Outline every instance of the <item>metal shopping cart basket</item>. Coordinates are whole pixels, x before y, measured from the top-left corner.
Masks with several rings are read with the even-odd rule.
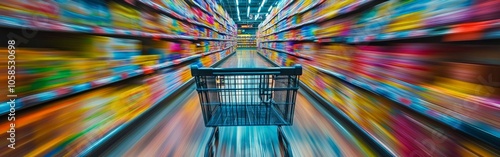
[[[292,67],[247,68],[199,68],[196,66],[191,66],[191,72],[195,79],[197,90],[201,104],[202,111],[204,122],[206,127],[214,127],[214,131],[206,147],[206,156],[213,156],[217,148],[219,135],[218,126],[262,126],[269,125],[278,126],[278,137],[280,142],[281,150],[285,156],[292,156],[291,152],[289,148],[289,143],[283,133],[281,126],[289,126],[293,124],[293,118],[297,91],[299,88],[299,77],[302,73],[302,65],[296,65]]]

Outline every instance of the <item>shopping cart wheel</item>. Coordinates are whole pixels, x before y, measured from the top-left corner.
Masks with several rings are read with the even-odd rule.
[[[294,156],[292,155],[289,142],[284,134],[281,126],[278,126],[277,130],[278,134],[278,138],[280,146],[280,150],[285,157],[290,157]]]
[[[219,139],[219,129],[218,127],[214,127],[212,134],[210,137],[209,142],[208,140],[205,152],[205,157],[214,157],[217,150]]]

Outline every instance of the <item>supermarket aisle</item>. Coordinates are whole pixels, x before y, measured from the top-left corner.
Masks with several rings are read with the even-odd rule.
[[[194,91],[194,85],[185,93],[170,102],[158,115],[150,119],[128,136],[109,148],[103,155],[110,156],[198,156],[203,155],[206,142],[212,129],[210,128],[205,128],[201,115],[198,97]],[[294,156],[358,156],[367,155],[372,152],[363,142],[358,140],[316,104],[308,99],[308,97],[299,93],[297,98],[297,102],[294,125],[290,127],[284,127],[292,148]],[[250,156],[280,156],[276,131],[276,127],[270,126],[261,126],[257,127],[220,127],[220,143],[218,155],[227,156],[243,155]],[[264,60],[253,50],[240,50],[220,66],[222,67],[255,67],[272,66]]]
[[[255,49],[247,48],[245,49],[238,49],[236,54],[227,60],[220,66],[221,68],[238,67],[268,67],[272,66],[272,65],[260,57]]]

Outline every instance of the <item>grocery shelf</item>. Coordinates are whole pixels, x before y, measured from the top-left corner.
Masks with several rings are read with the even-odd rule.
[[[267,28],[262,29],[262,31],[266,31],[267,30],[278,23],[284,20],[296,15],[301,14],[310,10],[313,8],[318,6],[326,0],[319,0],[321,1],[316,1],[316,3],[311,5],[307,8],[303,9],[302,11],[291,14],[292,15],[284,16],[283,18],[279,19],[274,23],[267,26]]]
[[[181,15],[180,15],[169,9],[163,7],[151,1],[145,0],[141,0],[137,1],[156,10],[161,11],[178,19],[189,22],[190,23],[208,28],[220,34],[231,35],[230,33],[223,32],[209,26],[205,24],[189,19],[186,18]]]
[[[480,35],[475,38],[467,38],[467,37],[460,39],[444,39],[444,41],[458,41],[467,40],[490,39],[498,39],[500,36],[498,31],[487,29],[495,29],[500,21],[500,20],[491,20],[487,21],[480,22],[483,27],[481,30],[473,29],[456,29],[464,25],[462,24],[452,25],[423,29],[395,32],[375,34],[369,34],[361,36],[332,37],[318,37],[319,42],[340,42],[353,43],[374,42],[383,41],[400,40],[426,37],[451,35],[463,33],[480,33],[483,35]]]
[[[218,10],[214,8],[211,9],[214,10],[215,14],[217,14],[219,16],[225,21],[231,24],[235,24],[233,20],[229,20],[224,17],[227,15],[223,15],[215,10]],[[229,27],[235,29],[236,27],[236,25],[229,25]],[[225,12],[226,14],[228,13],[226,12]],[[199,5],[198,3],[197,5]]]
[[[214,8],[211,9],[214,10],[214,13],[221,17],[223,20],[229,23],[233,23],[234,25],[234,21],[231,20],[231,21],[225,18],[225,15],[223,15],[215,10],[218,10]],[[228,26],[231,28],[235,28],[235,26],[233,25]]]
[[[318,23],[331,19],[340,17],[345,16],[352,13],[363,10],[367,8],[371,8],[368,6],[372,6],[380,3],[386,1],[384,0],[365,0],[361,1],[356,2],[358,3],[353,3],[339,10],[338,12],[334,11],[329,13],[330,14],[325,14],[316,18],[297,24],[278,30],[268,34],[263,35],[260,37],[264,37],[283,32],[289,30],[297,28],[311,24]],[[332,15],[337,15],[335,16]]]
[[[368,139],[367,142],[368,142],[377,149],[378,152],[385,155],[386,156],[396,156],[393,150],[392,150],[379,139],[374,135],[366,131],[353,120],[345,113],[334,105],[330,104],[330,102],[326,100],[311,88],[302,82],[300,82],[300,84],[301,88],[305,90],[306,92],[310,94],[323,105],[323,107],[327,108],[327,110],[333,113],[336,115],[340,116],[340,118],[350,126],[354,128],[363,138]],[[259,55],[267,61],[275,66],[279,66],[280,65],[273,61],[268,58],[263,54],[259,52],[257,52]]]
[[[500,131],[494,127],[486,124],[478,125],[474,125],[444,114],[426,107],[425,103],[430,103],[423,99],[417,95],[411,92],[370,79],[359,76],[355,78],[316,66],[311,66],[322,72],[351,84],[376,94],[383,96],[389,99],[422,115],[460,131],[477,138],[491,145],[495,146],[500,146]],[[496,106],[500,106],[500,104],[496,104]]]
[[[394,152],[394,150],[392,150],[378,138],[374,135],[366,131],[353,120],[345,113],[340,109],[326,100],[320,95],[313,90],[313,89],[302,82],[300,82],[300,86],[307,92],[322,103],[326,105],[322,105],[330,110],[329,111],[341,116],[344,121],[345,121],[351,126],[358,132],[366,139],[370,139],[367,141],[373,145],[379,152],[379,153],[384,154],[387,156],[397,156]]]
[[[203,37],[194,37],[194,40],[198,39],[207,40],[211,40],[226,41],[232,41],[235,39],[223,39],[217,38]]]
[[[352,119],[351,123],[357,126],[363,126],[365,133],[380,144],[385,144],[400,156],[405,154],[411,144],[401,144],[408,147],[400,148],[392,146],[412,140],[413,134],[391,140],[385,139],[397,137],[406,132],[397,129],[426,129],[415,132],[415,136],[427,137],[433,136],[425,132],[435,130],[434,126],[445,129],[451,141],[461,143],[462,138],[490,148],[498,149],[500,145],[500,132],[497,121],[491,118],[500,107],[495,94],[491,95],[473,94],[470,88],[479,83],[475,80],[470,81],[463,78],[490,72],[488,76],[491,81],[494,72],[486,71],[497,67],[483,65],[492,63],[489,56],[494,54],[495,41],[486,39],[500,39],[498,11],[471,13],[480,10],[494,10],[490,2],[480,2],[473,4],[460,3],[461,6],[432,8],[425,7],[420,3],[380,0],[361,0],[343,3],[331,3],[325,1],[315,8],[311,5],[301,7],[294,4],[281,12],[279,18],[259,26],[258,35],[262,56],[277,57],[275,61],[283,65],[300,64],[307,64],[311,62],[291,57],[303,54],[309,54],[308,58],[316,59],[327,57],[308,67],[312,70],[308,74],[308,78],[315,79],[315,75],[320,76],[319,80],[304,80],[311,88],[315,85],[322,89],[314,91],[303,84],[305,90],[316,92],[318,97],[328,101],[340,114]],[[335,65],[342,69],[355,69],[366,75],[320,68],[322,64]],[[383,117],[373,111],[380,111],[380,115],[400,111],[412,122],[405,122],[396,116]],[[468,86],[451,88],[446,79],[459,82],[472,83]],[[430,1],[424,5],[456,5],[460,4],[446,1],[440,2]],[[476,105],[479,109],[465,108],[460,102]],[[467,45],[452,47],[455,41],[467,41]],[[479,72],[467,72],[475,70],[465,70],[476,66],[486,70]],[[411,16],[421,13],[427,14],[416,20]],[[385,76],[382,80],[374,79],[368,75]],[[497,85],[483,85],[489,89],[496,89]],[[372,47],[369,42],[385,42]],[[412,147],[425,153],[429,149]],[[442,13],[457,14],[452,18]],[[434,45],[430,42],[447,43]],[[417,140],[413,145],[423,144]],[[434,81],[434,77],[445,80]],[[440,152],[446,153],[447,149],[441,149]],[[341,44],[321,44],[323,43],[343,43]],[[440,54],[447,51],[453,51],[447,54]],[[413,127],[410,123],[421,125]],[[392,15],[386,13],[394,10]],[[459,66],[453,66],[453,64],[464,64]],[[355,100],[359,98],[371,100]],[[345,107],[345,103],[353,103]],[[400,52],[389,54],[386,52]],[[337,95],[335,91],[343,93]],[[391,123],[394,119],[398,123]],[[432,152],[427,154],[433,157]],[[444,66],[438,68],[434,65]],[[471,54],[467,52],[479,52]],[[407,82],[419,82],[413,84]],[[463,148],[469,149],[468,145]],[[365,120],[366,116],[371,117]]]
[[[297,41],[316,41],[322,43],[355,43],[374,42],[378,42],[400,40],[413,39],[418,38],[431,37],[451,35],[465,33],[479,33],[483,34],[474,38],[450,39],[442,39],[445,41],[463,41],[468,40],[491,39],[496,39],[500,38],[500,31],[496,30],[493,30],[500,21],[500,20],[490,20],[481,22],[485,27],[481,30],[461,30],[456,28],[461,26],[463,24],[457,25],[453,25],[436,27],[432,28],[412,30],[395,32],[375,34],[369,34],[361,36],[334,36],[316,37],[296,38],[288,39],[266,40],[260,42],[274,42]]]
[[[253,48],[257,47],[257,45],[256,36],[254,35],[245,34],[241,34],[237,36],[237,47],[242,48]]]
[[[295,2],[295,0],[290,0],[289,2],[288,0],[288,4],[287,2],[282,8],[281,6],[280,10],[276,12],[276,14],[270,16],[270,18],[266,19],[263,21],[261,26],[264,26],[268,24],[268,22],[269,22],[273,19],[281,12],[291,4]]]
[[[193,83],[192,79],[180,85],[174,87],[169,90],[165,90],[170,92],[168,92],[152,103],[150,107],[145,111],[134,119],[130,121],[124,123],[113,129],[107,133],[106,132],[105,136],[95,141],[88,147],[82,151],[79,155],[82,156],[89,156],[89,154],[94,153],[96,148],[97,149],[101,148],[106,142],[113,141],[112,139],[114,138],[124,131],[128,128],[133,126],[133,124],[138,123],[139,119],[141,119],[140,117],[147,115],[146,113],[150,112],[164,100],[174,95],[179,91],[181,91],[188,86]]]
[[[198,4],[198,3],[193,0],[185,0],[185,1],[198,7],[198,8],[206,13],[211,13],[203,7]]]
[[[202,52],[202,56],[210,55],[211,54],[222,51],[226,50],[234,46],[235,45],[232,45],[230,46],[220,50],[211,51],[203,53]]]
[[[271,50],[279,52],[284,53],[297,57],[303,58],[308,60],[312,60],[313,58],[309,56],[300,54],[301,53],[296,53],[290,52],[283,50],[276,49],[267,47],[262,47],[262,48]]]
[[[198,55],[195,55],[188,57],[183,58],[172,61],[167,62],[155,65],[150,67],[152,70],[156,70],[168,67],[175,65],[180,64],[184,62],[189,61],[194,59],[199,58],[203,55],[199,54],[196,54]]]
[[[174,87],[170,90],[165,91],[170,91],[163,95],[158,99],[152,103],[150,107],[145,111],[132,120],[125,123],[115,128],[110,131],[102,138],[94,142],[80,153],[79,152],[79,156],[95,156],[93,154],[100,152],[103,147],[102,146],[110,144],[116,140],[111,140],[117,138],[124,134],[124,132],[128,130],[128,128],[134,127],[138,123],[143,123],[146,115],[150,115],[155,109],[159,104],[168,98],[175,95],[180,92],[183,92],[186,88],[194,83],[194,78],[189,79],[189,80],[178,86]],[[233,52],[226,56],[210,66],[213,67],[218,65],[223,62],[228,58],[235,54],[237,52]]]
[[[317,38],[313,37],[308,37],[304,38],[299,38],[285,39],[281,39],[269,40],[261,41],[262,43],[267,42],[279,42],[294,41],[311,41],[318,40]]]
[[[207,10],[203,7],[198,4],[198,3],[193,0],[186,0],[187,2],[192,4],[196,6],[206,13],[211,14],[213,14]],[[214,18],[215,20],[216,21],[220,24],[224,26],[224,28],[228,29],[227,28],[227,27],[225,23],[221,22],[220,22],[218,18]],[[224,17],[223,19],[225,20]]]
[[[319,22],[322,17],[323,19],[323,16],[319,17],[305,22],[303,22],[299,24],[293,25],[279,30],[269,34],[263,36],[268,36],[279,33],[289,30],[301,27],[307,25]]]
[[[161,39],[174,39],[197,40],[211,40],[230,41],[233,39],[227,39],[204,37],[200,37],[181,35],[176,35],[161,33],[153,33],[141,31],[133,30],[122,29],[109,27],[93,26],[89,26],[73,24],[65,23],[50,24],[44,23],[45,24],[22,21],[18,19],[8,17],[0,16],[0,27],[21,28],[29,28],[39,30],[59,32],[85,33],[93,34],[116,35],[124,35],[129,36],[150,38]]]
[[[111,76],[96,80],[84,83],[62,87],[56,89],[43,92],[27,96],[20,98],[16,101],[16,110],[18,110],[38,105],[39,104],[82,92],[87,91],[106,85],[129,79],[130,78],[144,74],[148,74],[153,72],[153,71],[169,67],[183,63],[204,56],[223,51],[228,50],[235,45],[232,45],[228,47],[220,50],[211,51],[187,57],[178,59],[171,61],[159,64],[141,69],[136,70],[122,73],[119,75]],[[9,112],[10,107],[7,102],[0,103],[0,115],[3,115]]]
[[[131,78],[137,76],[144,74],[145,70],[144,69],[134,70],[135,71],[124,72],[119,75],[111,76],[103,78],[93,81],[70,86],[62,87],[56,89],[27,96],[21,98],[16,100],[16,110],[22,109],[37,105],[42,103],[78,93],[91,90],[99,87],[117,82]],[[10,108],[8,102],[4,102],[0,104],[0,116],[8,113]]]

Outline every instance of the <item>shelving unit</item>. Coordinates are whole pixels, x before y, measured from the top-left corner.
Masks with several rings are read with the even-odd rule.
[[[245,34],[241,34],[237,36],[238,44],[238,48],[255,48],[257,43],[256,42],[256,36],[254,35]]]
[[[189,70],[190,65],[207,66],[217,65],[236,52],[236,25],[227,13],[213,0],[180,0],[170,1],[148,0],[121,0],[93,1],[24,1],[9,1],[9,3],[0,3],[0,8],[9,8],[0,13],[0,27],[11,34],[7,38],[13,37],[16,42],[16,82],[15,93],[9,93],[5,90],[2,94],[17,94],[14,108],[5,97],[0,99],[0,115],[7,115],[14,110],[23,116],[16,117],[17,130],[46,130],[42,132],[33,132],[34,136],[16,136],[17,145],[33,145],[24,151],[8,150],[0,153],[4,156],[84,156],[99,149],[103,143],[116,141],[110,139],[123,132],[125,128],[133,127],[135,123],[142,121],[163,102],[175,95],[193,83]],[[33,36],[27,37],[25,31],[35,32]],[[23,38],[28,38],[30,42],[25,42]],[[57,133],[56,137],[47,134]]]
[[[321,0],[306,1],[290,1],[278,12],[272,12],[260,25],[257,33],[258,49],[266,57],[282,66],[290,66],[294,64],[306,65],[305,84],[315,90],[320,96],[334,104],[376,139],[385,139],[381,142],[392,146],[387,148],[389,152],[394,152],[399,156],[409,155],[402,149],[408,149],[393,143],[401,142],[390,140],[402,128],[390,123],[399,120],[383,112],[403,112],[395,109],[383,111],[384,106],[391,106],[374,101],[385,101],[408,109],[413,114],[430,119],[440,125],[458,131],[493,147],[500,145],[500,136],[499,121],[490,119],[500,111],[498,98],[483,92],[473,93],[445,83],[462,83],[463,88],[475,87],[492,91],[499,88],[490,83],[489,85],[458,81],[460,77],[451,79],[438,73],[454,74],[446,71],[428,72],[438,69],[430,65],[437,64],[447,64],[458,62],[462,69],[466,66],[483,66],[484,71],[500,67],[499,60],[486,57],[482,60],[480,55],[494,55],[493,49],[499,49],[498,45],[480,46],[462,46],[453,42],[459,41],[496,40],[500,39],[498,28],[500,17],[491,15],[499,12],[479,13],[472,10],[488,10],[487,3],[491,5],[498,2],[478,2],[471,4],[453,1],[439,2],[435,1],[423,3],[412,1],[407,2],[378,0],[346,1],[339,3]],[[455,101],[477,106],[474,111],[468,111]],[[445,17],[443,12],[456,13],[457,18]],[[452,141],[460,139],[459,135],[445,135]],[[441,43],[433,45],[424,40],[430,38]],[[437,75],[434,83],[424,77]],[[352,92],[359,92],[355,95],[365,96],[368,98],[359,98],[352,96]],[[427,127],[415,126],[409,129],[420,130]],[[433,135],[420,134],[419,138],[428,138]],[[363,111],[372,106],[380,110]],[[354,105],[359,103],[370,107],[358,107]],[[491,79],[496,78],[496,73],[492,71]],[[364,120],[356,119],[360,116],[368,118]],[[428,121],[423,119],[415,118],[416,121]],[[435,124],[422,123],[428,127]],[[450,6],[433,8],[431,6]],[[361,99],[373,99],[367,102]],[[475,55],[471,52],[482,52]],[[412,7],[412,11],[404,10]],[[454,68],[446,68],[453,72]],[[478,153],[482,150],[472,150]],[[372,124],[365,124],[368,120]],[[447,149],[440,149],[441,153]],[[442,51],[453,51],[448,53]],[[364,112],[375,112],[370,114]],[[339,95],[334,93],[344,93]]]
[[[335,114],[339,116],[342,120],[346,121],[348,125],[353,128],[364,138],[369,139],[366,143],[370,143],[373,148],[380,154],[386,156],[395,156],[394,152],[393,152],[379,139],[362,128],[356,124],[356,122],[349,118],[349,116],[340,109],[334,105],[333,105],[320,95],[314,91],[314,89],[301,82],[300,85],[305,91],[309,93],[323,104],[326,109]],[[274,66],[281,66],[275,62],[271,60],[260,52],[258,52],[259,55],[265,59]]]
[[[311,37],[292,38],[282,39],[275,39],[263,40],[262,43],[269,42],[275,42],[298,41],[313,41],[321,43],[337,43],[358,44],[370,42],[381,42],[398,40],[413,39],[428,37],[443,37],[442,42],[451,41],[464,41],[477,40],[496,39],[500,39],[500,32],[494,28],[496,28],[496,23],[500,22],[499,20],[490,20],[481,22],[485,26],[480,29],[461,29],[464,25],[462,24],[443,26],[432,28],[405,31],[384,33],[374,34],[370,34],[355,36],[333,36]],[[458,38],[454,37],[455,36],[468,33],[478,33],[478,36]]]
[[[194,83],[194,78],[192,78],[180,85],[171,87],[170,89],[166,89],[167,92],[163,93],[154,101],[150,108],[143,112],[142,114],[132,121],[130,121],[110,131],[110,133],[94,142],[88,147],[78,155],[85,156],[92,156],[93,154],[97,154],[102,150],[102,146],[104,146],[112,143],[115,140],[111,140],[114,138],[121,137],[118,135],[123,135],[126,130],[133,127],[138,123],[142,123],[142,121],[146,115],[148,115],[156,109],[162,101],[178,94],[177,92],[187,88]],[[231,56],[237,52],[233,52],[216,62],[210,65],[209,67],[215,67],[219,65]]]
[[[230,48],[234,47],[229,45],[229,47],[219,50],[200,53],[196,55],[191,56],[151,66],[144,67],[141,69],[121,73],[120,75],[111,76],[99,79],[94,81],[68,86],[58,88],[48,91],[36,94],[23,97],[18,100],[17,101],[19,107],[15,109],[19,110],[33,106],[39,105],[49,101],[58,99],[66,96],[75,94],[87,91],[103,86],[138,76],[152,73],[155,71],[165,68],[174,66],[205,56],[211,55],[215,53],[225,51],[230,49],[231,52],[236,50]],[[8,102],[4,102],[0,104],[0,110],[2,115],[8,113],[10,108]]]
[[[169,15],[174,18],[181,20],[186,21],[190,23],[205,27],[214,31],[221,34],[230,35],[235,35],[235,25],[234,21],[230,20],[231,21],[225,20],[223,21],[227,21],[229,26],[225,26],[226,28],[224,29],[230,30],[232,33],[227,32],[223,30],[219,30],[223,28],[214,28],[208,24],[206,19],[204,20],[196,20],[188,18],[185,17],[187,16],[182,16],[182,10],[178,10],[178,12],[177,12],[170,8],[163,6],[151,1],[152,0],[140,0],[136,2],[142,4],[143,4],[162,12]],[[210,9],[212,12],[207,11],[207,10],[195,2],[191,0],[186,0],[184,1],[190,4],[193,4],[199,8],[199,9],[204,11],[205,13],[214,15],[212,9]],[[219,17],[223,19],[230,19],[228,15],[222,10],[224,16],[226,17],[215,16]],[[219,24],[224,25],[218,18],[216,18],[216,20]],[[215,2],[211,2],[211,4],[216,4]],[[216,10],[221,11],[220,8]],[[220,15],[220,12],[219,14],[216,15]]]
[[[40,18],[24,18],[23,12],[16,12],[16,10],[26,10],[23,5],[14,4],[6,5],[14,10],[8,14],[0,15],[0,27],[12,29],[29,29],[41,31],[63,33],[72,33],[73,36],[84,36],[114,38],[140,39],[148,41],[156,41],[160,40],[185,42],[181,40],[189,40],[193,46],[197,43],[210,43],[210,45],[198,45],[209,51],[200,51],[194,52],[172,59],[165,58],[163,61],[156,60],[157,64],[153,65],[141,65],[140,68],[132,69],[120,72],[88,82],[67,85],[29,94],[18,94],[22,96],[15,102],[17,103],[16,110],[19,110],[51,101],[71,95],[83,92],[138,76],[149,74],[161,69],[175,66],[215,54],[226,54],[236,50],[236,26],[233,20],[229,16],[215,1],[211,0],[204,1],[200,4],[191,0],[184,0],[185,4],[178,3],[179,6],[169,6],[160,2],[147,0],[127,1],[116,0],[108,3],[99,3],[95,2],[95,5],[104,6],[110,22],[105,24],[87,20],[84,24],[80,21],[71,21],[65,20],[63,13],[65,4],[59,4],[55,2],[40,6],[53,5],[50,7],[57,7],[59,12],[50,12],[48,19]],[[118,10],[113,10],[114,5],[131,10],[135,10],[140,15],[152,14],[158,17],[183,24],[177,26],[176,30],[149,30],[144,27],[140,27],[133,29],[115,25],[117,21],[111,15]],[[193,5],[204,12],[200,16],[194,16],[193,10],[182,10],[182,15],[176,7],[183,6]],[[9,104],[4,102],[0,104],[0,114],[5,114],[9,112]],[[41,7],[39,8],[29,8],[35,12],[45,9]],[[139,25],[146,25],[145,19],[140,19]],[[142,52],[137,55],[156,55],[146,52]],[[214,21],[213,23],[207,21],[207,17],[213,17]],[[81,6],[90,12],[94,10],[88,8]],[[87,5],[82,3],[76,3],[72,5]],[[156,25],[161,23],[158,18]],[[183,28],[183,26],[193,26],[188,28]],[[134,65],[134,63],[127,63],[126,65]],[[163,50],[168,53],[170,50]],[[140,45],[143,46],[152,46],[150,45]]]
[[[312,57],[305,55],[304,55],[300,53],[289,52],[284,50],[276,49],[268,47],[262,47],[263,49],[267,49],[282,53],[286,53],[286,54],[301,58],[307,59],[308,60],[312,60]]]
[[[222,38],[218,38],[195,36],[181,35],[177,35],[161,33],[153,33],[141,31],[115,28],[108,27],[92,26],[69,24],[62,23],[57,25],[46,25],[38,26],[35,24],[27,24],[20,21],[14,21],[14,19],[9,19],[8,17],[4,17],[0,16],[1,27],[17,28],[21,28],[20,27],[39,30],[44,31],[61,32],[76,33],[84,33],[100,35],[123,35],[133,37],[139,37],[157,39],[174,39],[197,40],[206,40],[227,41],[231,41],[235,39],[227,38],[230,36],[225,36]]]
[[[296,16],[299,16],[316,7],[323,3],[323,0],[315,1],[312,7],[303,7],[310,5],[304,5],[299,3],[295,3],[296,10],[289,12],[291,15],[285,17],[272,24],[268,24],[264,23],[258,27],[267,27],[266,29],[262,29],[261,37],[265,37],[273,35],[279,33],[294,29],[297,29],[304,26],[315,24],[323,22],[337,18],[341,18],[355,13],[371,7],[385,1],[386,0],[366,0],[356,1],[347,5],[343,6],[342,8],[337,11],[328,12],[327,14],[324,14],[313,19],[298,23],[294,24],[290,23],[286,23],[288,22],[282,20]],[[269,29],[273,27],[275,29]],[[308,19],[307,17],[303,20]],[[301,5],[302,7],[297,7]],[[281,26],[280,24],[281,21]]]

